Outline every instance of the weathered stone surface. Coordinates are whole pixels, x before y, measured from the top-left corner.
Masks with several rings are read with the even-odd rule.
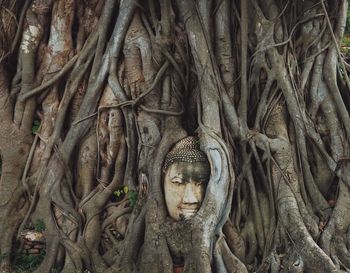
[[[29,250],[28,249],[28,254],[39,254],[40,253],[40,249],[37,249],[33,248]]]
[[[42,244],[38,244],[34,245],[34,248],[37,249],[43,249],[44,247],[44,245]]]
[[[26,241],[31,242],[45,242],[45,239],[42,233],[41,232],[33,231],[32,231],[28,230],[30,231],[24,231],[22,234],[23,237]]]

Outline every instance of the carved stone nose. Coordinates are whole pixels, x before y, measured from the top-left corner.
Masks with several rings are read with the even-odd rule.
[[[183,199],[183,203],[189,204],[198,203],[199,201],[197,197],[196,196],[193,186],[194,186],[193,183],[186,183],[184,195]]]

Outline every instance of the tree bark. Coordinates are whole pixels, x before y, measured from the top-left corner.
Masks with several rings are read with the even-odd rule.
[[[29,272],[131,272],[172,273],[183,268],[184,272],[222,273],[231,272],[277,272],[338,273],[350,271],[349,247],[350,169],[349,160],[350,120],[348,102],[350,84],[340,47],[346,21],[348,2],[344,0],[328,1],[225,0],[173,1],[92,0],[22,1],[0,0],[0,144],[1,166],[0,189],[0,272],[21,272],[29,266],[24,260],[38,262],[30,265]],[[169,216],[164,196],[162,167],[167,154],[178,141],[193,134],[199,137],[200,146],[210,162],[210,177],[200,209],[191,219],[176,221]],[[45,236],[45,250],[35,257],[25,253],[21,246],[21,233],[38,229]]]

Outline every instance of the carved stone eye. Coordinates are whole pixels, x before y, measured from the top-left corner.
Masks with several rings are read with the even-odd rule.
[[[179,184],[184,184],[184,180],[180,178],[175,178],[171,180],[172,183]]]

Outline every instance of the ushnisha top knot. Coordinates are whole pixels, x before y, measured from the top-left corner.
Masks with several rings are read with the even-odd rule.
[[[198,137],[193,136],[189,136],[182,139],[174,145],[174,146],[167,155],[163,167],[163,172],[167,172],[166,171],[172,163],[183,162],[190,163],[197,162],[204,162],[207,164],[209,169],[209,163],[206,155],[200,148],[199,141]]]

